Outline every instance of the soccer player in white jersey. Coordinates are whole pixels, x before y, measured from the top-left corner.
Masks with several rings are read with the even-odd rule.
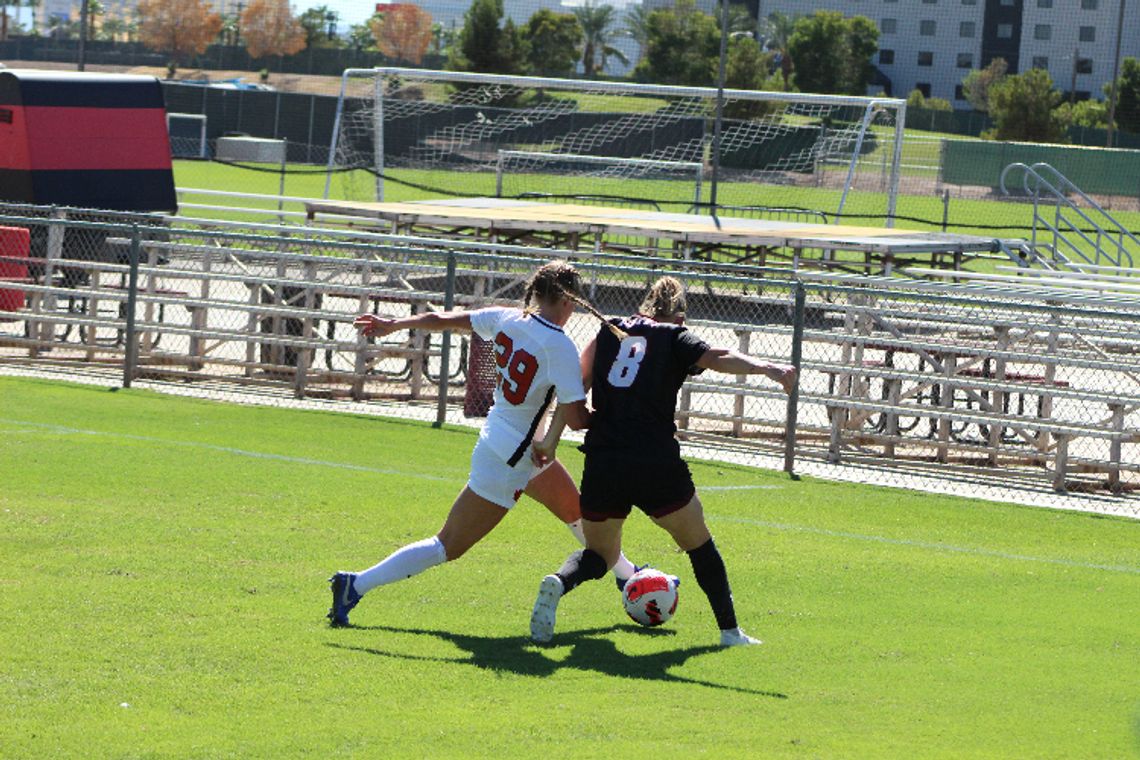
[[[436,536],[406,545],[372,567],[357,573],[339,571],[330,579],[333,603],[328,615],[332,626],[349,625],[348,615],[364,594],[380,586],[409,578],[446,561],[456,560],[489,533],[503,518],[524,492],[534,497],[567,524],[584,547],[577,490],[565,468],[557,460],[539,468],[532,461],[529,448],[554,395],[570,428],[581,429],[589,422],[576,347],[562,329],[579,304],[604,320],[582,297],[579,273],[565,261],[553,261],[539,268],[528,282],[523,309],[494,307],[465,312],[426,313],[397,319],[364,314],[353,322],[366,336],[383,336],[402,329],[469,330],[492,343],[498,372],[494,401],[472,455],[469,481],[455,500],[443,526]],[[622,556],[613,570],[620,586],[636,569]]]

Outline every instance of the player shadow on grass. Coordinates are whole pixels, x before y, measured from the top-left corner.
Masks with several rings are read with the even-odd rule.
[[[357,630],[379,631],[403,634],[430,635],[448,642],[469,653],[469,657],[439,657],[421,656],[370,647],[329,642],[330,647],[397,659],[468,664],[481,669],[530,676],[547,677],[564,668],[589,671],[617,677],[685,683],[786,700],[786,694],[721,684],[670,674],[669,669],[681,666],[692,657],[722,650],[721,646],[709,645],[664,650],[656,654],[630,656],[619,651],[613,641],[601,636],[618,630],[634,629],[640,634],[664,637],[674,635],[672,631],[636,629],[631,626],[612,626],[559,633],[555,643],[557,647],[572,646],[569,656],[559,660],[546,656],[544,649],[523,636],[487,637],[432,630],[383,626],[352,626]]]

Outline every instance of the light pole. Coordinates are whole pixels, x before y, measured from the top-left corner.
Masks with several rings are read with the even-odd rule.
[[[1119,4],[1118,17],[1112,75],[1110,90],[1109,106],[1107,118],[1107,130],[1106,147],[1113,147],[1114,138],[1115,116],[1117,97],[1122,30],[1125,12],[1125,0],[1120,0]]]

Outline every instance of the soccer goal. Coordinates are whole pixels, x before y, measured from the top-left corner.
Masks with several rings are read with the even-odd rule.
[[[715,166],[718,186],[718,205],[794,207],[824,211],[838,220],[844,212],[890,216],[894,213],[900,170],[906,101],[887,98],[724,90],[721,110],[716,89],[391,68],[344,71],[329,156],[326,198],[338,182],[337,194],[353,200],[384,200],[385,181],[401,181],[458,195],[494,195],[501,150],[703,165],[706,197]],[[606,196],[606,177],[585,178],[576,186],[579,193]],[[623,195],[639,196],[648,187],[635,178],[619,180]],[[723,116],[718,141],[714,121],[719,109]]]
[[[207,116],[198,114],[167,113],[166,118],[173,158],[208,158],[207,131]]]
[[[559,153],[502,150],[497,153],[495,196],[500,197],[552,197],[569,201],[576,197],[611,198],[630,197],[630,180],[636,180],[643,198],[676,200],[680,202],[700,203],[704,173],[704,163]]]

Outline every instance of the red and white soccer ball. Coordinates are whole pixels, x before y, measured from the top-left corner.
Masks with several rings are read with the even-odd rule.
[[[661,625],[673,617],[678,603],[678,595],[676,579],[656,569],[646,568],[637,572],[627,580],[623,589],[623,601],[625,609],[630,618],[641,625],[648,627]]]

